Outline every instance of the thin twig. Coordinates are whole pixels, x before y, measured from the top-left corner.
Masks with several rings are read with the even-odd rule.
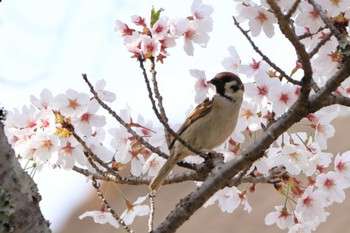
[[[293,79],[288,75],[280,68],[274,63],[261,51],[248,34],[240,25],[239,23],[234,16],[232,16],[235,25],[241,32],[246,38],[251,45],[255,52],[259,54],[265,62],[271,66],[274,69],[284,78],[289,82],[297,85],[301,85],[301,82],[298,81]]]
[[[333,35],[332,33],[329,33],[325,38],[321,40],[313,50],[309,53],[310,59],[319,52],[319,49],[328,42]]]
[[[155,60],[153,56],[150,60],[151,62],[151,67],[150,71],[152,75],[152,79],[154,94],[158,101],[158,109],[159,107],[160,114],[163,119],[163,121],[168,123],[168,119],[164,108],[162,95],[161,95],[159,90],[156,75],[157,77],[157,73],[155,69]],[[171,141],[170,133],[166,130],[165,131],[165,136],[168,147],[170,145]]]
[[[334,26],[333,22],[329,19],[320,5],[313,0],[308,0],[308,1],[316,10],[320,17],[328,28],[329,28],[333,35],[335,35],[335,36],[339,42],[341,42],[343,38],[343,33],[342,33]]]
[[[130,233],[134,233],[135,231],[129,228],[125,223],[115,212],[111,207],[106,199],[100,189],[100,186],[98,182],[92,177],[92,184],[95,189],[96,189],[97,193],[97,194],[107,209],[108,212],[111,213],[114,218],[126,231]]]
[[[156,114],[158,119],[169,133],[177,140],[195,154],[199,155],[204,158],[206,158],[207,157],[205,153],[194,148],[188,143],[179,136],[169,125],[161,115],[156,107],[153,97],[151,97],[152,90],[149,82],[146,70],[143,64],[143,60],[141,59],[139,59],[140,67],[142,69],[145,81],[147,86],[147,91],[148,89],[150,99],[152,103],[152,107]]]
[[[103,108],[113,117],[131,134],[134,138],[148,149],[153,152],[164,158],[168,158],[168,155],[161,151],[157,148],[153,146],[149,143],[142,137],[135,132],[121,117],[104,102],[100,99],[96,91],[95,91],[93,86],[88,79],[86,74],[82,74],[84,81],[86,82],[90,89],[90,91],[93,95],[96,100],[100,105]]]
[[[154,223],[155,207],[155,194],[154,192],[150,192],[149,194],[150,202],[150,211],[148,224],[149,230],[149,232],[152,232],[154,227]]]
[[[291,8],[290,10],[289,8],[289,10],[285,17],[289,19],[294,14],[298,7],[301,1],[302,0],[296,0]]]
[[[313,79],[312,77],[313,73],[309,55],[306,51],[304,45],[300,41],[297,36],[295,32],[290,26],[290,22],[289,18],[286,18],[283,14],[280,8],[277,3],[273,0],[267,0],[267,2],[273,11],[275,16],[277,17],[278,23],[281,31],[290,42],[293,46],[297,55],[299,61],[302,65],[304,73],[304,75],[301,81],[301,93],[298,99],[301,103],[305,103],[307,101],[309,94],[311,90]]]
[[[301,40],[309,38],[314,36],[317,35],[317,34],[325,29],[325,27],[321,27],[314,33],[312,33],[308,32],[303,34],[299,36],[296,37],[300,40]]]
[[[86,153],[84,153],[87,159],[90,164],[99,174],[103,175],[105,173],[94,163],[96,162],[101,166],[107,170],[110,171],[114,171],[107,165],[88,147],[83,139],[73,131],[72,134],[75,139],[81,144],[85,152]]]

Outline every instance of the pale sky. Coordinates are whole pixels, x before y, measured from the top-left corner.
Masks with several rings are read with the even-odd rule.
[[[4,0],[0,4],[0,104],[7,109],[20,108],[25,104],[29,104],[30,95],[38,96],[43,88],[49,88],[55,96],[69,88],[84,92],[89,91],[80,75],[85,72],[93,83],[102,78],[106,80],[108,89],[116,92],[117,100],[113,105],[116,110],[121,109],[128,103],[134,115],[141,113],[148,119],[154,117],[151,111],[141,72],[135,59],[130,59],[131,55],[123,45],[123,40],[114,30],[114,20],[119,19],[130,24],[130,16],[137,14],[149,19],[151,7],[166,9],[161,13],[175,19],[190,16],[191,1],[155,0],[105,0],[101,1],[91,0],[62,0],[58,1],[46,0]],[[253,58],[260,60],[259,56],[255,54],[235,27],[231,18],[235,11],[233,0],[216,1],[208,0],[203,2],[214,7],[213,19],[215,27],[210,35],[211,39],[206,50],[195,44],[194,57],[188,57],[184,51],[180,39],[177,47],[168,49],[171,55],[165,60],[165,65],[159,64],[157,66],[160,89],[164,96],[164,103],[170,119],[173,123],[183,121],[185,114],[194,99],[193,85],[195,80],[189,73],[189,69],[204,69],[209,80],[217,73],[223,71],[222,60],[229,55],[227,48],[233,44],[241,57],[243,63],[248,63]],[[35,175],[43,199],[41,205],[44,215],[52,224],[54,233],[64,219],[70,202],[81,195],[81,189],[76,186],[90,187],[85,178],[72,172],[44,171]],[[282,48],[286,46],[277,38],[272,45],[268,39],[260,40],[259,45],[282,67],[294,67],[294,62]]]

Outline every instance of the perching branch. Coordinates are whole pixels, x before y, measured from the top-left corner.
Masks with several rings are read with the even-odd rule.
[[[277,138],[291,127],[309,114],[317,111],[329,104],[330,99],[335,99],[332,93],[350,74],[350,60],[347,56],[342,66],[326,83],[319,91],[309,97],[312,81],[312,70],[309,56],[306,52],[304,47],[299,41],[294,31],[290,28],[288,20],[284,16],[275,2],[271,0],[267,0],[274,12],[276,12],[281,30],[291,42],[297,53],[298,57],[304,68],[303,87],[301,96],[290,108],[284,115],[279,118],[253,143],[245,149],[239,157],[225,164],[215,167],[207,178],[199,188],[185,197],[167,217],[153,232],[174,232],[186,221],[216,192],[229,184],[232,178],[252,165],[254,161],[262,157],[264,153]]]

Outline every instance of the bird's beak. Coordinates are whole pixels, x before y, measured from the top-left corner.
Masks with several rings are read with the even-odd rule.
[[[219,79],[215,77],[215,78],[212,79],[208,82],[214,85],[215,86],[219,83]]]

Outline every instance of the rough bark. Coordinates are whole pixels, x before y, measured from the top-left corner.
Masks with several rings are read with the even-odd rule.
[[[45,220],[40,210],[39,205],[41,198],[36,185],[33,180],[21,167],[16,157],[14,152],[8,142],[4,132],[3,126],[0,122],[0,233],[11,232],[22,233],[43,233],[52,232],[49,228],[49,222]]]

